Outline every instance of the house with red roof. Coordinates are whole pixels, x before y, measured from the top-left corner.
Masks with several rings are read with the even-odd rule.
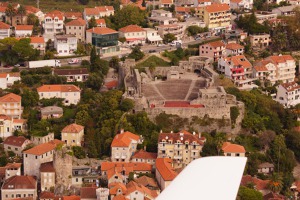
[[[83,144],[84,140],[84,126],[79,125],[75,123],[68,125],[61,131],[61,136],[63,143],[64,141],[67,146],[80,146]]]
[[[25,175],[26,176],[14,176],[6,180],[5,181],[2,186],[1,191],[1,198],[2,200],[6,200],[18,198],[31,197],[32,199],[36,199],[37,197],[37,181],[33,176],[29,176]]]
[[[36,49],[40,51],[40,55],[44,55],[45,51],[46,45],[44,37],[30,37],[30,45],[35,49]]]
[[[126,185],[123,183],[111,183],[108,185],[110,198],[113,199],[115,196],[122,195],[126,194],[127,190]]]
[[[279,85],[276,87],[277,91],[276,98],[274,99],[285,107],[288,108],[292,106],[294,106],[300,103],[300,97],[299,99],[300,91],[300,85],[297,83],[293,81],[294,82],[284,83],[283,83]]]
[[[11,33],[10,25],[9,25],[5,23],[0,21],[0,39],[4,39],[5,38],[10,37]]]
[[[132,200],[137,199],[145,199],[154,200],[158,195],[156,191],[152,190],[149,189],[144,186],[133,181],[130,181],[126,186],[127,190],[126,194],[124,196]]]
[[[230,0],[230,7],[233,11],[235,9],[242,10],[251,10],[253,7],[253,0]]]
[[[199,134],[194,133],[196,132],[191,133],[187,131],[183,130],[177,133],[169,132],[171,133],[161,133],[159,134],[158,143],[158,158],[171,158],[173,164],[171,165],[175,168],[182,168],[186,166],[191,162],[199,157],[206,139]]]
[[[160,186],[160,189],[163,190],[173,181],[178,174],[174,169],[172,165],[172,159],[168,158],[157,158],[155,166],[156,166],[155,176],[159,186]]]
[[[61,141],[56,139],[46,143],[40,144],[23,152],[24,173],[26,175],[36,176],[39,180],[40,176],[40,168],[43,163],[45,163],[53,161],[53,156],[56,146],[65,144]]]
[[[98,19],[96,20],[97,26],[98,27],[106,27],[106,23],[105,19],[101,18],[102,19]]]
[[[33,25],[16,25],[15,28],[15,37],[24,37],[31,36],[33,31]]]
[[[11,177],[16,176],[20,176],[21,174],[21,169],[22,163],[7,163],[6,166],[2,167],[0,167],[0,183],[1,183],[5,180]]]
[[[120,133],[115,136],[111,144],[111,161],[116,162],[129,162],[131,158],[131,156],[135,153],[137,149],[137,145],[142,143],[142,137],[140,136],[127,131],[125,133],[123,129],[122,129]]]
[[[61,11],[55,10],[46,14],[44,20],[43,26],[45,33],[44,37],[48,39],[53,39],[55,34],[62,33],[65,31],[63,29],[65,17],[63,13]]]
[[[260,192],[264,195],[265,195],[271,192],[269,188],[269,186],[270,180],[264,180],[254,177],[253,177],[249,175],[246,175],[242,177],[241,184],[239,184],[246,187],[250,184],[252,184],[254,185],[254,189]]]
[[[10,117],[20,119],[23,111],[23,107],[21,105],[21,96],[17,95],[13,93],[10,93],[0,97],[0,114],[9,116]]]
[[[0,123],[2,123],[2,127],[3,127],[0,131],[0,137],[3,139],[13,136],[14,131],[19,130],[25,132],[26,130],[26,120],[22,119],[17,119],[6,115],[0,114]],[[20,147],[15,146],[15,147],[12,146],[7,146],[7,148],[9,148],[10,147],[11,149],[7,149],[13,151],[18,155],[20,154],[21,156],[21,151],[24,150]]]
[[[22,152],[26,147],[27,145],[31,144],[31,141],[22,136],[8,136],[3,143],[4,149],[6,151],[11,151],[15,153],[16,155],[21,156],[22,156]]]
[[[135,162],[147,163],[153,165],[155,164],[155,161],[157,157],[157,153],[148,152],[142,149],[140,150],[138,150],[132,157],[131,163],[132,162],[137,163]]]
[[[239,157],[245,157],[246,150],[245,149],[243,146],[237,144],[233,144],[229,142],[224,142],[222,146],[222,150],[224,154],[224,156]]]
[[[241,45],[236,43],[228,43],[230,44],[226,44],[225,48],[226,54],[227,56],[232,55],[230,56],[243,55],[244,51],[244,46]]]
[[[210,42],[199,46],[199,55],[202,56],[207,57],[213,59],[214,62],[217,62],[221,57],[225,55],[226,51],[225,50],[225,43],[221,41],[213,41],[215,42]]]
[[[3,89],[7,89],[7,88],[12,86],[13,85],[15,81],[19,81],[21,80],[20,73],[18,72],[10,72],[8,73],[0,73],[0,88]]]
[[[113,6],[98,6],[100,7],[88,8],[84,8],[83,15],[85,20],[88,21],[93,17],[96,19],[101,19],[99,18],[107,17],[113,15],[114,15],[114,10]]]
[[[79,19],[83,17],[81,12],[65,12],[64,15],[66,19],[73,20]]]
[[[213,3],[209,0],[194,0],[194,3],[195,7],[201,7],[210,5]]]
[[[54,162],[45,162],[47,163],[42,163],[40,166],[40,177],[41,191],[48,191],[53,187],[54,189],[55,185],[55,169],[53,163]]]
[[[65,24],[66,28],[66,34],[69,35],[75,35],[78,40],[78,41],[83,42],[85,41],[86,22],[86,21],[80,18],[76,19],[75,19]]]
[[[170,6],[174,4],[173,0],[159,0],[159,7],[163,8],[167,8],[172,7]]]
[[[218,64],[217,71],[222,74],[229,78],[239,87],[243,87],[243,86],[251,84],[253,81],[252,77],[253,73],[253,67],[252,65],[247,58],[243,55],[237,55],[235,56],[227,57],[223,57],[218,60]]]
[[[146,40],[146,31],[142,28],[140,26],[134,25],[129,25],[125,27],[119,29],[119,37],[121,38],[125,38],[126,40],[126,44],[131,45],[133,45],[144,44]]]

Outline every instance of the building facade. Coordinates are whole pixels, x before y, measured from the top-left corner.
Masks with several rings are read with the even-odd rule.
[[[80,42],[84,42],[85,40],[86,22],[86,21],[80,18],[73,20],[67,23],[66,24],[66,34],[69,35],[75,35],[78,41]]]
[[[64,141],[67,146],[82,146],[82,145],[84,141],[84,127],[80,125],[73,123],[74,124],[67,125],[61,132],[61,136],[63,143]]]
[[[54,46],[58,54],[56,55],[60,56],[64,56],[73,55],[77,49],[77,37],[74,35],[56,35],[54,41]]]
[[[126,40],[126,44],[131,45],[133,45],[144,44],[146,40],[146,31],[142,28],[140,26],[134,25],[129,25],[120,29],[119,30],[119,37],[121,38],[125,38]]]
[[[226,51],[225,48],[225,44],[221,41],[214,41],[216,42],[212,42],[204,44],[199,46],[199,55],[202,56],[208,57],[213,59],[214,62],[217,62],[221,57],[225,55]]]
[[[64,32],[63,28],[64,24],[64,14],[61,12],[57,10],[55,10],[46,14],[44,19],[43,28],[44,26],[45,35],[52,36],[53,38],[55,34],[62,33]]]
[[[222,150],[224,154],[224,156],[239,157],[245,157],[245,154],[246,152],[244,147],[240,145],[229,143],[231,142],[224,142],[222,146]]]
[[[275,100],[284,106],[284,107],[289,108],[292,106],[294,106],[300,103],[300,87],[297,83],[293,81],[294,82],[285,83],[281,84],[276,87],[277,91],[276,98]]]
[[[27,145],[31,144],[31,141],[22,136],[9,136],[11,137],[7,137],[3,143],[4,149],[6,151],[13,151],[16,155],[21,156],[22,156],[22,152],[25,148]]]
[[[23,107],[21,105],[21,96],[17,95],[13,93],[10,93],[1,97],[0,98],[0,114],[9,116],[10,117],[20,119],[23,111]]]

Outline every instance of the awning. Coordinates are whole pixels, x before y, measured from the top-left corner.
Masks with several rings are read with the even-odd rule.
[[[129,38],[127,39],[126,37],[126,41],[144,41],[146,39],[142,38]]]
[[[160,37],[149,37],[148,40],[152,42],[156,41],[160,41],[164,40]]]

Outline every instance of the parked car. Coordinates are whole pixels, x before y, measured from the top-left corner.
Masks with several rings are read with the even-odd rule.
[[[157,47],[165,46],[164,45],[164,44],[158,44]]]
[[[7,65],[2,66],[5,68],[11,68],[13,66]]]
[[[157,51],[155,50],[149,50],[149,53],[153,53]]]
[[[68,61],[68,64],[75,64],[80,63],[78,62],[82,60],[80,59],[73,58],[75,59],[70,59],[72,60]]]

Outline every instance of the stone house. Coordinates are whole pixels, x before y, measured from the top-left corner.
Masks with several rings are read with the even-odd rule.
[[[20,163],[7,163],[6,166],[2,167],[0,167],[0,183],[1,183],[5,180],[11,177],[16,176],[20,176],[21,174],[21,168],[22,164]]]
[[[131,163],[132,162],[136,162],[147,163],[153,165],[155,164],[155,161],[157,157],[157,153],[147,152],[144,150],[140,150],[136,152],[132,157]]]
[[[245,155],[246,151],[244,147],[240,145],[229,143],[231,142],[224,142],[222,146],[222,150],[224,154],[224,156],[239,157],[245,157]]]
[[[47,163],[42,163],[40,167],[40,175],[41,191],[49,191],[50,189],[55,187],[55,170],[53,164],[53,162],[45,162]]]
[[[27,145],[31,144],[31,141],[22,136],[8,136],[3,143],[5,152],[6,151],[11,151],[15,153],[16,155],[21,156],[22,156],[22,152],[26,147]]]
[[[78,19],[76,19],[67,23],[66,24],[66,34],[71,34],[76,36],[79,42],[84,42],[85,40],[86,21],[80,18]]]
[[[63,114],[63,108],[56,106],[46,106],[48,107],[41,108],[41,119],[57,118],[60,118]]]
[[[84,126],[83,126],[73,123],[74,124],[67,125],[61,132],[61,136],[63,143],[64,141],[67,146],[82,146],[83,142],[84,142]]]
[[[258,167],[258,173],[269,174],[273,172],[274,170],[274,165],[272,163],[264,162],[266,163],[261,163]]]
[[[156,166],[155,176],[159,186],[160,186],[160,189],[163,190],[174,180],[177,175],[177,172],[175,172],[173,167],[172,164],[172,159],[168,158],[158,158],[157,157],[155,166]]]
[[[43,136],[31,136],[31,140],[34,145],[37,145],[50,142],[50,141],[54,140],[54,133],[48,133],[47,135]]]

